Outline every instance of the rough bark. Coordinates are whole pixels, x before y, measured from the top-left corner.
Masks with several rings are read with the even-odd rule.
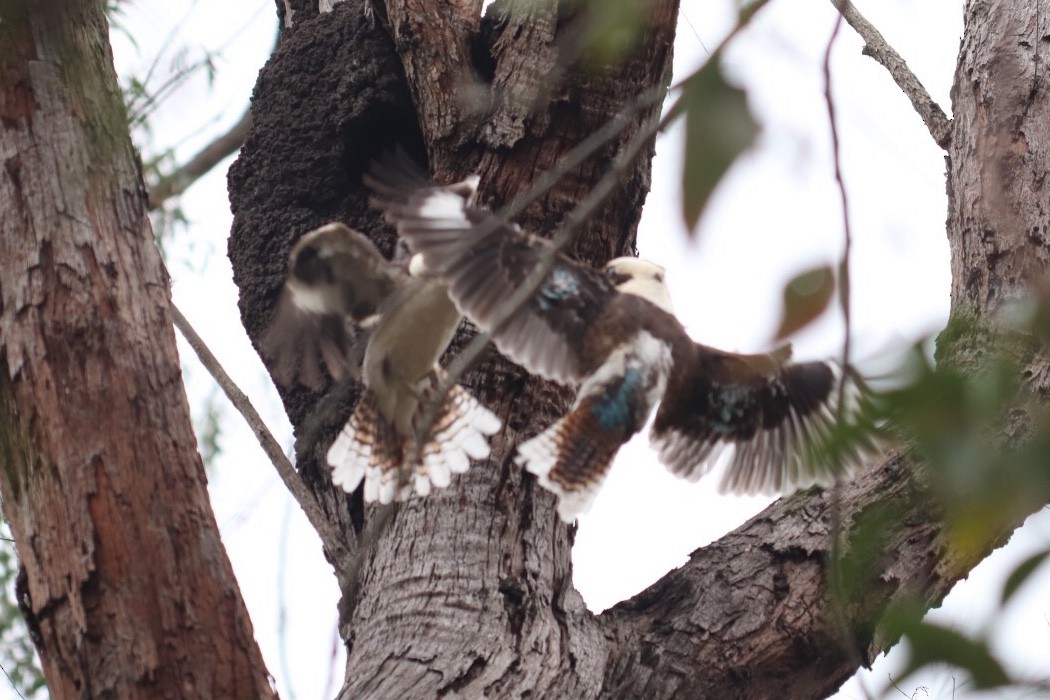
[[[107,40],[108,24],[97,0],[0,1],[0,287],[0,496],[25,573],[19,595],[43,663],[51,698],[239,698],[274,697],[209,504],[204,469],[196,451],[169,313],[169,284],[146,214],[146,195],[130,139]]]
[[[635,598],[594,617],[571,586],[572,529],[558,522],[551,497],[509,459],[517,442],[547,425],[567,405],[567,392],[532,380],[491,353],[467,381],[507,422],[488,463],[476,466],[449,488],[401,506],[356,575],[334,561],[344,587],[344,629],[349,656],[343,697],[824,697],[894,640],[879,634],[876,621],[888,604],[910,598],[934,606],[976,563],[1004,541],[1027,513],[1013,513],[974,549],[959,552],[924,490],[923,467],[911,454],[896,455],[842,490],[840,502],[844,541],[865,517],[890,511],[880,555],[865,565],[861,583],[843,605],[833,605],[824,569],[832,551],[830,497],[810,491],[779,502]],[[368,233],[389,250],[392,234],[367,207],[359,176],[371,156],[398,143],[427,158],[438,181],[480,172],[483,200],[503,204],[648,86],[667,84],[677,2],[652,2],[646,41],[620,65],[587,69],[563,52],[572,17],[546,2],[498,2],[475,36],[466,3],[426,11],[420,3],[388,2],[373,26],[359,3],[348,2],[319,17],[304,6],[281,49],[261,75],[254,99],[255,124],[229,180],[235,219],[230,246],[246,326],[257,339],[270,315],[289,246],[305,230],[336,217]],[[1045,196],[1048,139],[1047,37],[1030,2],[970,3],[954,96],[956,119],[949,170],[949,236],[953,250],[953,311],[992,320],[998,300],[1017,297],[1047,254]],[[332,491],[320,456],[350,409],[354,391],[336,391],[324,400],[293,387],[281,388],[297,431],[300,470],[351,538],[376,517],[357,500]],[[629,249],[648,184],[649,151],[630,171],[616,196],[581,233],[572,252],[596,264]],[[652,111],[523,214],[518,222],[534,231],[549,230],[594,186],[625,142],[656,114]],[[454,100],[463,92],[478,95],[480,81],[498,89],[483,100],[484,119]],[[968,340],[953,338],[944,356],[965,355]],[[1032,373],[1037,389],[1047,396],[1047,372]]]
[[[1048,67],[1050,60],[1050,10],[1044,2],[1022,3],[969,2],[966,8],[966,24],[952,94],[956,137],[951,149],[948,182],[950,199],[948,230],[952,256],[952,289],[953,311],[994,312],[1003,301],[1022,297],[1031,284],[1044,281],[1050,257],[1050,209],[1046,186],[1050,149],[1050,109]]]

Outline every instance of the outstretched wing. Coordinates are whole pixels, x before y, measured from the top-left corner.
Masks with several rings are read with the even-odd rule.
[[[297,380],[315,389],[323,382],[318,356],[335,380],[358,373],[370,328],[383,301],[400,285],[405,273],[401,267],[388,262],[365,236],[336,221],[308,232],[296,244],[290,253],[289,271],[273,320],[262,341],[263,351],[275,362],[275,375],[285,385]]]
[[[487,220],[491,213],[474,205],[477,177],[443,187],[434,186],[406,171],[403,163],[377,165],[366,181],[376,193],[371,202],[394,224],[413,252],[420,255],[428,271],[442,277],[457,308],[492,336],[499,351],[534,374],[563,383],[580,382],[592,369],[580,354],[584,332],[617,292],[601,273],[556,254],[551,269],[535,292],[524,299],[509,318],[504,318],[535,269],[552,254],[547,241],[524,233],[514,224],[491,225]]]
[[[836,469],[818,454],[819,446],[835,422],[840,368],[829,362],[789,363],[789,348],[767,355],[739,355],[696,344],[692,359],[678,358],[650,434],[662,460],[673,473],[695,481],[710,471],[723,447],[734,446],[720,485],[721,490],[740,493],[781,493],[800,487],[831,482]],[[847,394],[855,399],[858,389],[851,385]]]

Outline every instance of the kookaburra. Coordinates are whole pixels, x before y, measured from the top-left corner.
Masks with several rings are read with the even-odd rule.
[[[661,267],[635,258],[616,258],[599,271],[557,253],[548,274],[532,296],[500,327],[495,324],[508,301],[541,262],[553,255],[549,241],[522,232],[516,225],[479,226],[491,213],[472,204],[477,177],[446,187],[413,184],[396,162],[378,166],[368,182],[376,193],[373,203],[396,225],[399,233],[432,273],[440,276],[459,310],[492,336],[499,351],[532,373],[565,384],[580,384],[573,410],[545,430],[519,446],[517,461],[558,497],[558,514],[567,522],[589,507],[619,447],[645,425],[657,402],[660,406],[649,434],[662,462],[675,474],[694,481],[710,471],[723,447],[734,446],[721,482],[722,490],[741,493],[780,492],[832,480],[838,467],[816,459],[815,445],[834,424],[841,370],[834,362],[791,363],[789,346],[770,354],[745,355],[727,352],[693,342],[673,313]],[[850,384],[848,395],[856,397],[856,386]]]
[[[501,421],[459,385],[453,387],[438,408],[426,434],[421,436],[427,408],[444,373],[437,362],[452,338],[461,317],[438,279],[427,274],[418,255],[406,264],[387,261],[366,237],[340,223],[331,223],[304,234],[291,251],[288,275],[274,320],[263,342],[275,362],[277,378],[286,383],[298,377],[304,384],[317,388],[321,382],[317,355],[336,381],[352,375],[366,385],[357,406],[327,453],[334,483],[351,493],[364,480],[364,500],[386,502],[409,497],[413,488],[421,496],[450,483],[451,474],[467,471],[471,459],[482,460],[489,455],[488,437],[500,429]]]

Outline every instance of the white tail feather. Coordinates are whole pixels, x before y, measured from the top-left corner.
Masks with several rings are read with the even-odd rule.
[[[566,523],[570,523],[590,509],[601,485],[601,479],[587,484],[581,488],[568,489],[550,478],[550,473],[557,464],[560,451],[560,433],[564,420],[559,420],[544,431],[518,446],[515,462],[537,477],[539,484],[556,496],[558,516]]]
[[[439,489],[449,485],[453,473],[465,473],[469,468],[471,459],[479,461],[487,458],[490,452],[489,437],[497,433],[503,425],[500,419],[474,398],[468,391],[457,385],[452,388],[445,401],[444,413],[423,451],[422,463],[417,469],[417,478],[421,474],[428,477],[427,490],[431,484]],[[417,493],[424,495],[419,489],[419,484],[417,480]]]
[[[467,472],[471,459],[483,460],[490,454],[489,437],[500,430],[503,422],[462,387],[454,386],[446,399],[443,413],[411,474],[404,474],[400,464],[380,461],[381,454],[391,454],[390,450],[375,451],[372,446],[378,432],[371,425],[362,425],[362,414],[356,409],[327,452],[327,462],[332,468],[332,482],[347,492],[353,492],[364,481],[364,501],[389,503],[395,500],[407,500],[413,492],[425,497],[434,488],[444,488],[451,484],[451,474]],[[411,439],[405,439],[401,454],[411,455]]]
[[[372,454],[371,443],[359,437],[362,433],[358,424],[358,415],[355,411],[330,447],[326,457],[327,462],[332,468],[332,482],[348,493],[354,491],[360,484],[362,480],[366,480],[366,495],[368,491],[368,481],[365,477],[371,469]]]

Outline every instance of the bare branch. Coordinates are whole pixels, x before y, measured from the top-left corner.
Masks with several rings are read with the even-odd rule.
[[[225,158],[238,150],[242,145],[251,126],[251,109],[250,104],[239,120],[224,134],[217,137],[184,164],[161,178],[151,189],[148,195],[148,210],[153,211],[158,209],[169,199],[182,193]],[[277,30],[270,54],[274,53],[280,44],[280,31]]]
[[[251,124],[250,107],[236,123],[224,134],[215,139],[185,163],[160,179],[149,192],[148,205],[150,211],[157,210],[169,199],[182,193],[197,180],[208,172],[225,158],[238,150],[243,142]]]
[[[323,512],[317,499],[308,488],[248,398],[231,379],[179,309],[172,303],[170,307],[174,323],[197,355],[203,365],[214,378],[234,406],[241,414],[250,427],[284,483],[304,512],[321,539],[324,546],[333,562],[349,561],[350,557],[343,538],[339,531]]]
[[[894,80],[908,98],[926,125],[935,142],[943,149],[947,149],[951,141],[952,133],[952,122],[933,99],[919,80],[909,68],[904,60],[886,41],[876,28],[865,18],[859,12],[850,0],[831,0],[832,4],[861,37],[865,41],[864,54],[870,56],[887,69]]]
[[[850,277],[849,258],[852,246],[852,236],[847,193],[843,177],[840,141],[836,115],[836,107],[832,92],[831,58],[836,39],[839,34],[843,19],[840,14],[836,22],[825,51],[823,63],[824,94],[832,148],[834,176],[839,195],[843,229],[843,251],[839,266],[839,300],[844,326],[844,334],[841,359],[843,371],[838,388],[838,420],[843,424],[846,417],[847,366],[849,362],[852,331],[850,307]],[[843,578],[842,565],[843,537],[842,518],[842,494],[841,473],[836,473],[834,483],[830,491],[831,542],[830,547],[831,560],[828,569],[828,584],[832,593],[829,616],[843,649],[857,668],[862,667],[864,660],[852,639],[851,626],[845,606],[848,594]]]

